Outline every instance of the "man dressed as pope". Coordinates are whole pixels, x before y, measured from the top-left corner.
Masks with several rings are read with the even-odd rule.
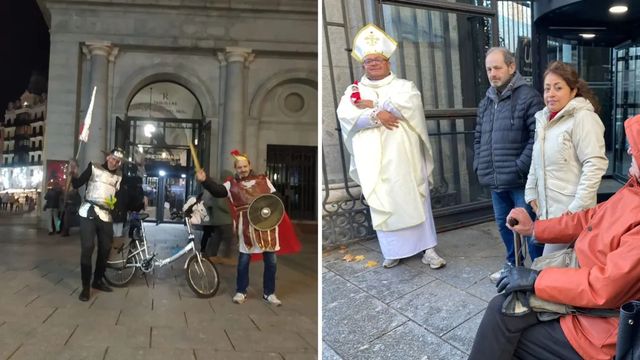
[[[362,63],[365,75],[357,82],[347,88],[337,110],[344,142],[351,155],[350,176],[361,185],[363,194],[370,208],[373,227],[376,231],[384,259],[383,266],[387,269],[398,264],[400,260],[424,251],[422,262],[434,269],[440,268],[447,263],[435,252],[437,240],[430,202],[429,190],[432,183],[433,160],[428,137],[420,92],[412,82],[397,78],[390,70],[389,58],[397,47],[396,41],[373,24],[368,24],[358,32],[354,39],[352,56]]]

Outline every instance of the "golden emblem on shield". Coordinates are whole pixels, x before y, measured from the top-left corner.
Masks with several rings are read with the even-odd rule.
[[[274,228],[279,225],[284,215],[284,206],[280,198],[272,194],[264,194],[254,199],[249,206],[247,213],[250,224],[255,228],[262,231],[267,231]]]

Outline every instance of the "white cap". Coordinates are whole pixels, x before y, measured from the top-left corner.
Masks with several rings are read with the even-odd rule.
[[[353,42],[353,48],[351,54],[357,61],[362,62],[367,55],[374,54],[379,54],[389,59],[397,47],[397,42],[381,29],[372,24],[367,24],[355,35]]]

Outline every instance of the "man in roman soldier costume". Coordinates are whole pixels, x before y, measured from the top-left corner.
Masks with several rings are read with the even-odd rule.
[[[71,184],[76,189],[86,184],[85,198],[78,211],[80,219],[81,255],[81,267],[82,289],[79,296],[80,301],[88,301],[90,297],[90,282],[92,288],[111,293],[111,288],[105,284],[103,279],[106,267],[107,258],[112,244],[113,236],[113,229],[111,212],[114,208],[117,190],[119,189],[122,178],[120,168],[125,153],[119,148],[114,148],[106,157],[106,161],[100,165],[89,163],[86,169],[78,177],[78,166],[75,160],[70,162],[69,171],[72,177]],[[94,240],[97,236],[98,248],[96,265],[92,283],[91,284],[92,258],[94,247]]]
[[[249,221],[248,209],[255,199],[265,194],[276,193],[275,189],[269,180],[265,175],[257,175],[252,171],[250,160],[247,155],[235,150],[231,153],[234,157],[235,176],[228,178],[222,185],[217,183],[206,175],[205,170],[199,170],[196,174],[196,179],[215,197],[227,197],[231,204],[232,215],[234,222],[234,229],[239,241],[239,254],[237,270],[237,276],[236,293],[233,298],[234,303],[241,304],[245,302],[249,283],[249,265],[252,255],[262,254],[264,264],[263,287],[263,300],[278,307],[282,304],[275,294],[276,258],[276,253],[281,251],[292,252],[300,251],[300,244],[285,213],[278,226],[265,230],[259,229]],[[281,239],[288,245],[281,250]]]

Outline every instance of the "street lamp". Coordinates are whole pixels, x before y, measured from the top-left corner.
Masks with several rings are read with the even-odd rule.
[[[151,137],[153,132],[155,132],[156,129],[154,125],[152,124],[146,124],[144,127],[144,135],[147,137]]]
[[[628,7],[626,5],[622,5],[620,4],[618,5],[614,5],[609,8],[609,12],[613,14],[622,14],[627,12],[628,11]]]

